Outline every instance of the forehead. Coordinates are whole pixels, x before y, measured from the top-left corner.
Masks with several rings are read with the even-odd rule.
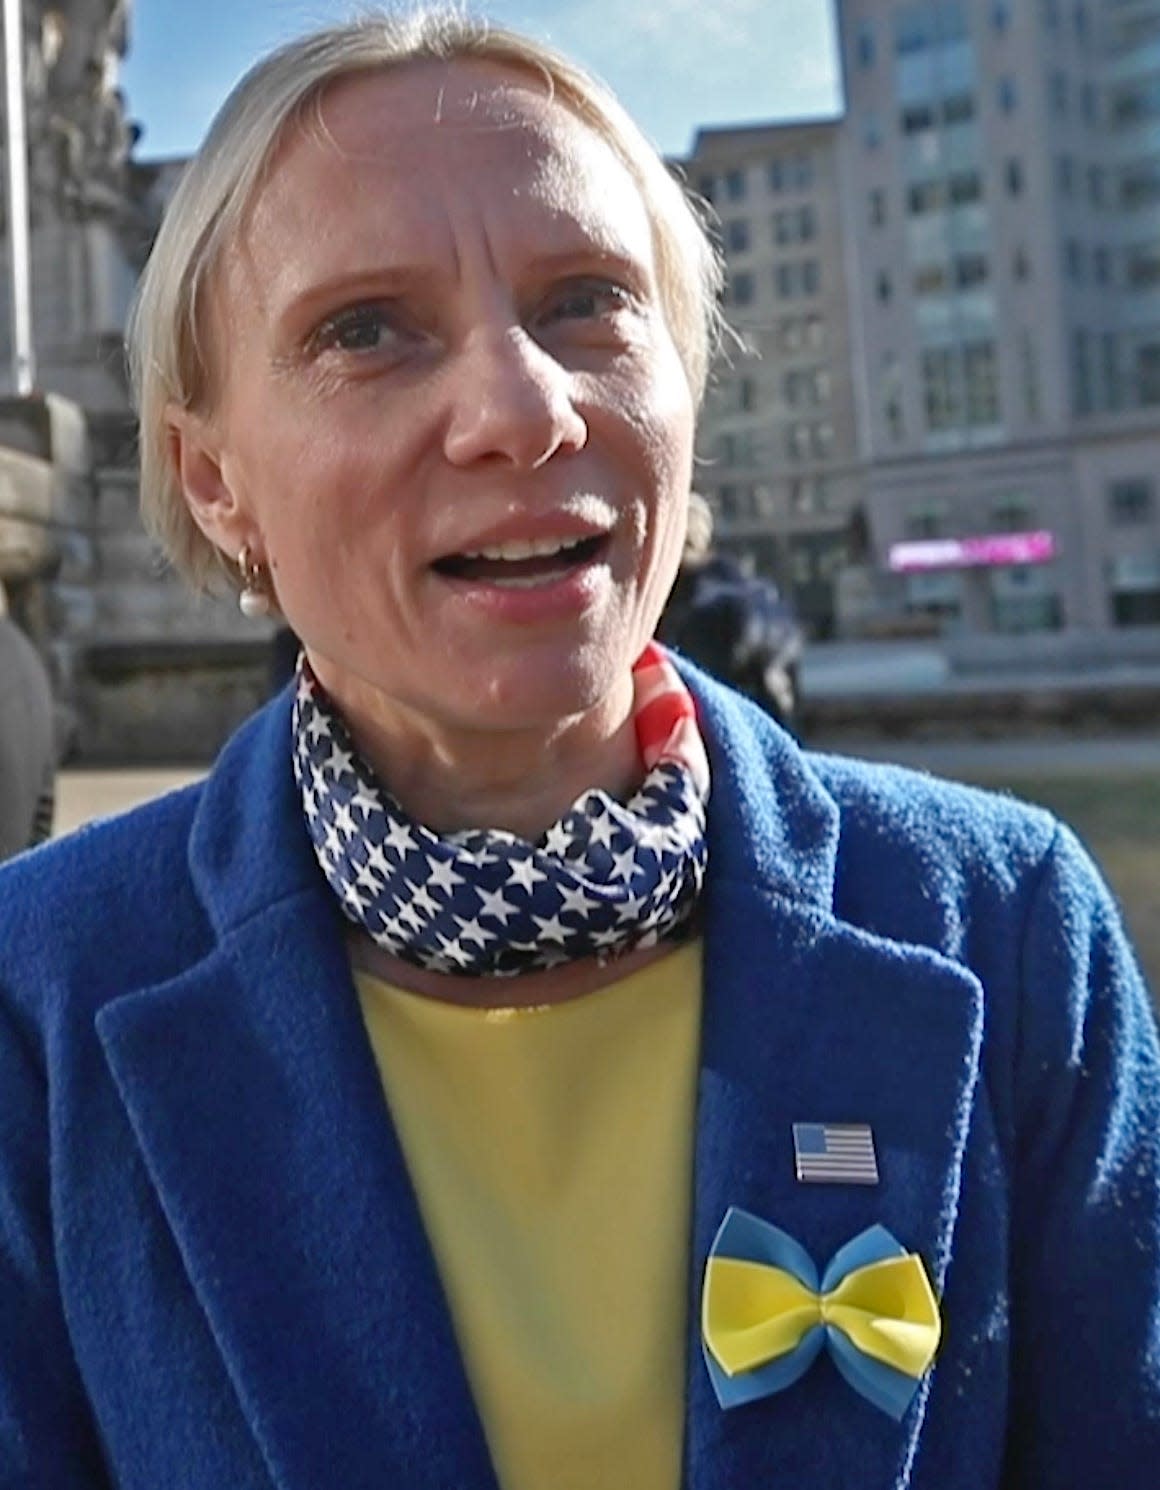
[[[459,60],[450,62],[422,62],[341,81],[323,94],[316,109],[291,127],[276,154],[241,235],[248,257],[275,259],[286,268],[286,245],[308,246],[312,255],[359,239],[386,250],[394,244],[435,255],[455,238],[481,231],[501,250],[505,246],[567,250],[585,239],[597,248],[652,261],[652,230],[645,202],[630,172],[600,134],[552,97],[537,75],[489,62]]]

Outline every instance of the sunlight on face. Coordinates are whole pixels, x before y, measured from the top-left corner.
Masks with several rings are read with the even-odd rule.
[[[345,82],[323,98],[319,117],[286,140],[222,276],[215,326],[225,372],[215,420],[230,499],[259,529],[281,606],[340,705],[402,731],[549,729],[559,720],[626,704],[630,667],[653,630],[679,559],[692,460],[692,395],[661,308],[648,215],[634,180],[599,136],[544,94],[538,80],[486,63],[425,64]]]

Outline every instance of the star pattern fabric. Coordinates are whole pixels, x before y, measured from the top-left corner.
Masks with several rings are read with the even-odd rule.
[[[680,934],[700,896],[706,868],[705,818],[709,768],[690,696],[662,649],[651,643],[634,668],[636,733],[647,777],[627,804],[598,789],[588,790],[535,844],[503,830],[469,830],[440,836],[412,820],[359,757],[347,729],[303,655],[299,662],[293,718],[293,763],[308,830],[321,868],[346,916],[389,953],[439,972],[502,977],[552,967],[586,956],[609,958]]]

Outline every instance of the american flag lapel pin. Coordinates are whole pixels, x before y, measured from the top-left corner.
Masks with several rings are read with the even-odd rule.
[[[868,1124],[806,1123],[793,1123],[793,1131],[796,1177],[799,1182],[809,1183],[856,1184],[873,1185],[880,1182],[872,1132]]]

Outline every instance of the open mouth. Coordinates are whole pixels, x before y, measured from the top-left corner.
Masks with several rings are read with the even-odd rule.
[[[527,588],[552,582],[582,567],[597,558],[608,544],[608,534],[599,534],[576,541],[550,540],[514,540],[491,547],[450,555],[436,561],[432,567],[444,577],[512,588]]]

